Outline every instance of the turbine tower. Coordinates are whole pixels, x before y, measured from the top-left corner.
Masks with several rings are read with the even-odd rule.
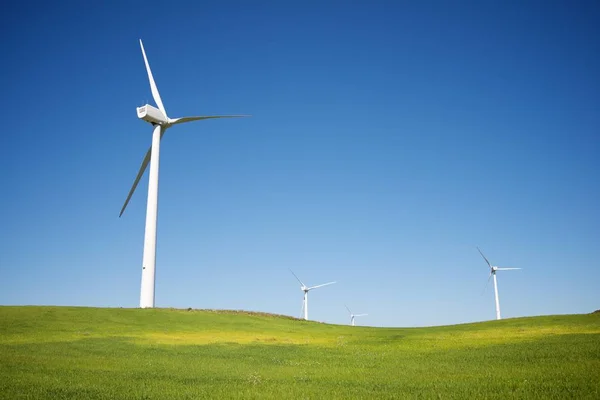
[[[355,317],[363,316],[367,316],[369,314],[353,314],[351,310],[345,305],[346,308],[350,314],[351,320],[351,326],[355,326]]]
[[[301,314],[304,313],[304,319],[308,321],[308,293],[310,290],[329,285],[336,283],[335,281],[311,287],[307,287],[290,269],[290,271],[295,277],[301,285],[301,289],[304,293],[302,307]]]
[[[150,308],[155,306],[155,270],[156,248],[156,233],[158,198],[158,180],[159,164],[160,142],[167,129],[174,125],[193,121],[218,118],[226,118],[245,117],[246,115],[193,116],[172,119],[168,117],[152,74],[141,39],[140,45],[146,68],[153,98],[159,109],[149,104],[137,108],[137,117],[153,125],[152,145],[145,155],[140,168],[119,215],[121,217],[149,163],[150,166],[145,232],[142,266],[142,273],[140,303],[140,308]]]
[[[500,321],[501,317],[499,299],[498,293],[496,273],[497,271],[506,270],[519,270],[522,268],[505,268],[507,267],[501,268],[496,266],[492,266],[491,264],[478,247],[477,249],[488,265],[490,269],[490,274],[488,280],[488,284],[490,279],[490,278],[494,277],[493,278],[495,297],[496,313],[496,319]]]

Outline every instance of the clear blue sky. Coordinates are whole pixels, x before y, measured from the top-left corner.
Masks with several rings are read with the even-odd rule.
[[[142,37],[165,107],[171,116],[249,113],[250,119],[200,121],[169,129],[161,145],[156,298],[158,307],[244,309],[299,316],[302,294],[288,267],[310,286],[337,279],[338,284],[310,292],[309,318],[332,323],[349,323],[344,303],[356,312],[370,314],[356,322],[376,326],[424,326],[494,319],[493,287],[482,293],[489,273],[476,245],[497,265],[524,268],[497,275],[503,317],[590,312],[600,307],[600,156],[600,4],[595,1],[558,1],[272,2],[75,2],[6,3],[0,16],[0,102],[3,136],[0,156],[0,304],[44,304],[122,307],[138,307],[147,187],[147,173],[122,218],[117,216],[151,140],[151,126],[137,119],[135,108],[152,99],[138,41]]]

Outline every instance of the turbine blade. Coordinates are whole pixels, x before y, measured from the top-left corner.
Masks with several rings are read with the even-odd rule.
[[[324,284],[318,285],[308,288],[308,290],[310,290],[321,287],[329,285],[336,283],[335,281],[333,282],[326,283]]]
[[[290,271],[295,277],[303,287],[307,287],[306,286],[294,273],[290,268]]]
[[[172,119],[169,120],[170,124],[174,125],[177,124],[194,121],[199,120],[211,119],[222,118],[235,118],[250,117],[250,115],[220,115],[218,116],[200,116],[184,117]]]
[[[478,247],[477,248],[481,255],[485,260],[489,267],[492,268],[491,264]]]
[[[355,314],[354,316],[357,317],[362,316],[366,316],[369,314]]]
[[[519,270],[523,268],[514,268],[510,267],[512,268],[497,268],[497,270]]]
[[[140,38],[140,44],[144,59],[148,75],[152,93],[154,100],[158,107],[163,113],[166,118],[167,114],[163,104],[158,90],[153,77],[149,63],[147,59],[143,44]]]
[[[487,288],[492,277],[492,276],[491,272],[486,283],[480,295],[480,296],[483,295],[483,294]]]
[[[133,184],[124,203],[120,212],[119,217],[121,217],[125,210],[139,182],[145,171],[150,160],[151,156],[152,147],[150,146],[143,160],[137,175]],[[165,131],[165,130],[161,130],[161,141]]]
[[[345,305],[344,304],[345,307],[352,316],[352,313],[350,309]]]

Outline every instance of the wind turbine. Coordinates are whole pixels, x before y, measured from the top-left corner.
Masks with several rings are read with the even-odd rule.
[[[346,308],[350,314],[351,320],[351,325],[354,326],[355,326],[355,317],[363,316],[367,316],[369,314],[353,314],[351,310],[345,305]]]
[[[506,270],[519,270],[522,268],[505,268],[507,267],[501,268],[496,266],[492,266],[491,264],[478,247],[477,248],[479,252],[486,262],[490,268],[490,274],[488,280],[488,284],[491,277],[493,277],[495,297],[496,312],[496,316],[497,320],[501,320],[500,307],[498,293],[496,273],[497,271]]]
[[[156,233],[158,198],[158,179],[160,142],[167,129],[174,125],[193,121],[218,118],[226,118],[245,117],[246,115],[193,116],[172,119],[168,117],[152,74],[141,39],[140,45],[146,68],[153,98],[159,109],[149,104],[137,108],[137,114],[139,118],[153,125],[152,145],[145,155],[140,168],[119,215],[121,217],[149,163],[150,164],[145,233],[143,257],[143,264],[141,285],[140,308],[150,308],[155,306],[155,270],[156,248]]]
[[[310,290],[329,285],[336,283],[336,281],[323,284],[310,287],[307,287],[290,269],[290,271],[295,277],[299,282],[301,285],[301,290],[304,292],[302,309],[301,313],[304,312],[304,319],[308,321],[308,293]]]

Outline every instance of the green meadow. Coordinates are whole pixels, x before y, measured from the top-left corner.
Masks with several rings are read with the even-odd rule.
[[[416,398],[466,399],[477,398],[497,399],[526,398],[553,399],[600,399],[600,314],[533,317],[450,326],[421,328],[374,328],[331,325],[266,314],[224,311],[157,309],[112,309],[69,307],[0,307],[0,399],[226,399],[233,398],[256,399],[393,399]]]

